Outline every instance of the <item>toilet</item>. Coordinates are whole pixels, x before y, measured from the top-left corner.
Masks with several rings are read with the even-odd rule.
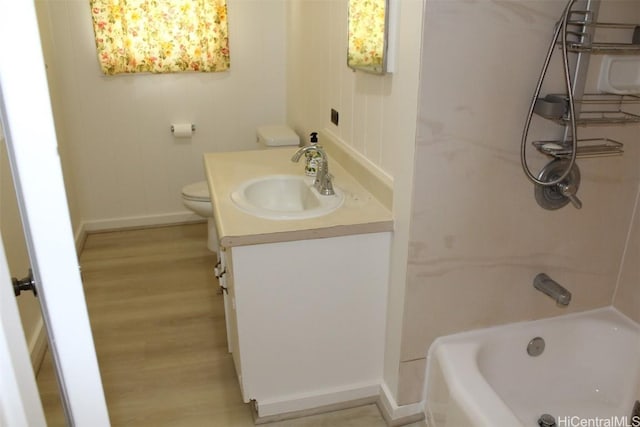
[[[207,245],[209,250],[217,253],[219,249],[218,238],[213,215],[213,208],[209,191],[208,185],[206,181],[195,182],[182,187],[182,199],[184,206],[198,215],[207,219],[208,225],[208,236]],[[289,126],[277,125],[263,126],[257,129],[257,143],[264,148],[290,146],[297,146],[301,143],[298,136]]]
[[[209,192],[207,181],[201,181],[196,183],[188,184],[182,188],[182,200],[185,207],[186,207],[198,215],[207,219],[208,238],[207,245],[209,250],[217,253],[219,248],[215,223],[213,216],[213,209]]]

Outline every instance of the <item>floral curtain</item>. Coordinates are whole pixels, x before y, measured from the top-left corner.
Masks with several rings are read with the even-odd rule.
[[[230,64],[228,42],[228,32],[226,0],[90,0],[98,57],[103,72],[108,75],[140,72],[163,73],[190,71],[212,72],[228,70]]]
[[[386,0],[349,0],[349,31],[348,64],[353,67],[367,67],[376,68],[382,66],[384,46],[385,22],[385,14]]]

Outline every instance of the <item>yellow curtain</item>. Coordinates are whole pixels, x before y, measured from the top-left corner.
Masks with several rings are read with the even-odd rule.
[[[228,42],[228,32],[226,0],[90,0],[98,57],[103,72],[108,75],[139,72],[164,73],[191,71],[212,72],[228,70],[230,64]]]
[[[349,34],[348,63],[352,66],[381,66],[383,58],[384,45],[385,9],[386,4],[385,0],[349,0]]]

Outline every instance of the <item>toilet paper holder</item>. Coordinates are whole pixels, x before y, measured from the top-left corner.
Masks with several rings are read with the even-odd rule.
[[[175,131],[175,125],[172,124],[170,127],[171,132],[174,133]],[[191,131],[194,132],[195,132],[196,128],[195,124],[191,124]]]

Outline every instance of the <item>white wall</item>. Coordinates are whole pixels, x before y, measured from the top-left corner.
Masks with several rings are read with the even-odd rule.
[[[395,226],[392,248],[391,274],[388,302],[386,347],[384,379],[392,394],[396,395],[400,357],[400,341],[406,279],[407,255],[417,109],[417,100],[423,5],[421,0],[398,0],[398,14],[395,18],[398,34],[395,46],[397,59],[394,74],[379,76],[353,71],[346,66],[348,2],[344,0],[327,1],[323,0],[300,1],[294,0],[289,2],[287,18],[288,26],[287,75],[287,109],[288,121],[301,135],[324,128],[369,164],[386,174],[393,183],[394,191],[393,210]],[[330,122],[330,108],[338,110],[340,117],[339,127]]]
[[[230,72],[159,75],[124,75],[108,77],[101,74],[96,57],[88,2],[77,0],[40,0],[38,10],[48,32],[43,34],[49,73],[53,80],[52,94],[58,132],[63,138],[62,144],[69,155],[65,167],[65,176],[75,184],[74,199],[80,218],[73,222],[76,228],[83,222],[90,229],[117,227],[152,221],[171,221],[189,215],[181,203],[180,188],[187,183],[204,179],[202,152],[251,149],[255,147],[255,130],[258,125],[285,122],[285,3],[280,0],[229,0],[228,6],[231,60]],[[190,141],[175,140],[169,131],[170,123],[193,122],[198,129]]]
[[[51,14],[49,7],[54,3],[47,1],[39,1],[35,2],[39,28],[45,61],[48,65],[47,75],[53,114],[56,127],[56,133],[61,160],[72,226],[76,233],[81,229],[82,217],[78,200],[77,190],[78,186],[74,177],[75,171],[71,163],[70,143],[67,135],[65,115],[65,94],[60,91],[60,82],[55,73],[56,55],[53,38],[50,37],[52,30]]]
[[[422,2],[418,0],[405,0],[398,3],[398,12],[394,20],[399,34],[395,43],[390,49],[396,51],[395,72],[382,76],[354,71],[346,66],[348,0],[327,1],[323,0],[299,1],[289,1],[288,15],[287,86],[287,117],[299,133],[307,135],[311,131],[325,128],[347,145],[363,156],[393,179],[406,166],[403,145],[414,146],[416,97],[420,45]],[[330,108],[336,109],[340,115],[339,127],[330,122]]]

